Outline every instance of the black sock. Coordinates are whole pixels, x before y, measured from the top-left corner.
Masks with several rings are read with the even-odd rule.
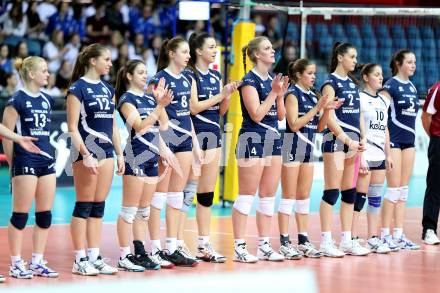
[[[298,244],[300,244],[300,245],[305,243],[308,242],[309,242],[308,237],[302,234],[298,234]]]
[[[135,255],[142,255],[146,253],[144,246],[142,242],[138,240],[134,240],[133,242]]]
[[[290,242],[289,235],[286,236],[280,235],[280,241],[281,245],[284,245],[289,243]]]

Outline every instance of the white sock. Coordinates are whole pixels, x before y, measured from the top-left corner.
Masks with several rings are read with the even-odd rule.
[[[270,243],[270,238],[268,237],[260,237],[259,240],[259,244],[257,245],[262,246],[266,244],[266,243]]]
[[[130,247],[120,247],[120,258],[122,259],[126,258],[127,255],[131,254],[131,252]]]
[[[390,229],[388,228],[381,228],[381,238],[383,239],[385,236],[390,235]]]
[[[352,240],[351,237],[351,231],[342,231],[341,236],[341,242],[345,242],[346,243],[351,241]]]
[[[234,239],[234,245],[235,249],[239,244],[244,244],[245,242],[245,240],[243,239]]]
[[[177,242],[177,246],[180,247],[184,246],[185,244],[184,240],[179,240],[178,238]]]
[[[151,251],[152,255],[153,255],[159,251],[161,251],[162,250],[161,245],[161,241],[159,240],[151,240],[150,243],[151,247]]]
[[[166,248],[169,252],[169,254],[173,254],[176,250],[177,246],[177,239],[175,238],[166,238]]]
[[[15,256],[11,256],[11,263],[13,264],[20,261],[21,260],[21,256],[19,255]]]
[[[208,236],[198,236],[198,245],[199,247],[203,247],[206,244],[210,242],[210,237]]]
[[[87,250],[87,254],[89,258],[90,263],[91,262],[95,262],[98,258],[100,250],[99,248],[88,248]]]
[[[32,264],[38,264],[42,262],[43,258],[43,254],[37,253],[32,253],[32,261],[31,259]]]
[[[85,250],[77,250],[75,251],[74,252],[75,256],[75,260],[78,264],[79,263],[81,258],[85,258],[86,257],[86,253]]]
[[[396,239],[400,239],[402,237],[403,233],[403,228],[394,228],[393,231],[393,238]]]
[[[330,242],[332,240],[332,236],[331,231],[327,231],[329,232],[322,232],[321,235],[321,241],[324,242]]]

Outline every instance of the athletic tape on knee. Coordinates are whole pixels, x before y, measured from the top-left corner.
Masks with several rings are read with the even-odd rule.
[[[242,214],[246,215],[250,215],[249,214],[251,210],[254,198],[254,196],[252,195],[238,195],[235,201],[233,206],[236,210]]]
[[[357,192],[355,201],[354,206],[354,211],[359,212],[361,212],[367,199],[367,197],[365,193]]]
[[[131,224],[133,223],[138,209],[137,207],[130,207],[122,206],[119,215],[126,223]]]
[[[354,188],[350,189],[341,191],[341,200],[346,203],[349,204],[354,204],[354,203],[356,199],[356,189]]]
[[[28,213],[13,212],[11,218],[10,217],[10,222],[15,228],[19,230],[23,230],[25,228],[28,218]]]
[[[166,199],[167,205],[175,209],[181,210],[183,205],[183,200],[184,196],[183,192],[168,192],[167,195]]]
[[[150,206],[146,207],[137,209],[136,218],[137,219],[143,221],[148,221],[150,217]]]
[[[396,188],[394,187],[392,188],[388,187],[385,193],[384,197],[388,200],[393,203],[397,203],[401,196],[400,188]]]
[[[281,198],[279,206],[278,212],[289,216],[291,215],[296,201],[295,199],[291,199]]]
[[[300,214],[304,214],[305,215],[310,213],[310,198],[306,198],[308,199],[297,200],[299,199],[296,200],[296,205],[295,209],[296,213]]]
[[[51,226],[52,218],[52,214],[50,210],[48,211],[35,212],[35,222],[37,226],[43,229],[47,229]]]
[[[405,202],[406,202],[408,198],[409,190],[408,186],[402,186],[400,189],[400,196],[399,200]]]
[[[93,202],[76,202],[75,205],[72,216],[75,217],[85,219],[89,218],[93,206]]]
[[[183,212],[187,213],[189,209],[192,205],[195,197],[195,192],[186,190],[184,190],[183,195],[183,204],[181,210]]]
[[[90,213],[90,217],[97,218],[102,218],[104,215],[105,205],[105,201],[100,201],[102,202],[93,202],[92,208]]]
[[[214,192],[207,192],[205,193],[197,193],[197,202],[200,204],[205,207],[211,207],[213,203],[214,196]]]
[[[258,201],[257,211],[267,216],[273,216],[274,212],[275,202],[275,197],[273,196],[269,197],[262,197],[264,198],[259,197],[259,203]]]
[[[339,189],[330,189],[328,190],[324,190],[322,200],[330,205],[332,205],[333,206],[336,202],[339,196]]]
[[[162,210],[166,201],[166,193],[164,192],[155,192],[153,195],[151,205],[152,206],[155,208],[159,210]]]

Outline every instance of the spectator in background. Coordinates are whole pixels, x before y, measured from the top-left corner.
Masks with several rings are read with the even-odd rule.
[[[177,13],[176,9],[177,5],[175,0],[163,0],[165,1],[160,1],[160,5],[157,10],[157,14],[160,20],[160,26],[161,30],[160,32],[162,37],[169,38],[173,37],[172,34],[172,29]]]
[[[142,17],[138,18],[137,22],[135,24],[135,28],[134,33],[139,34],[143,34],[145,40],[148,42],[153,38],[153,36],[159,33],[159,30],[155,23],[154,19],[153,18],[153,5],[151,4],[147,4],[143,6],[142,13]]]
[[[186,36],[186,40],[189,40],[190,36],[194,33],[198,34],[206,31],[205,28],[205,22],[202,20],[198,20],[194,22],[193,21],[192,28],[185,30],[187,31]]]
[[[277,73],[281,73],[286,76],[289,75],[288,72],[288,66],[290,62],[296,60],[298,57],[296,48],[291,44],[286,44],[283,54],[279,61],[277,63],[273,71]]]
[[[3,87],[0,93],[0,98],[9,98],[15,93],[17,89],[18,81],[16,74],[11,72],[12,73],[6,73],[2,79],[3,80],[5,80],[5,84],[1,84],[3,85]]]
[[[62,30],[55,29],[52,33],[51,41],[45,44],[43,48],[43,56],[46,60],[48,64],[48,69],[50,73],[54,73],[59,70],[62,61],[65,55],[69,51],[69,47],[64,47],[64,34]]]
[[[1,70],[6,73],[12,73],[13,71],[13,64],[12,60],[9,56],[9,48],[6,44],[2,44],[0,47],[0,70]]]
[[[151,49],[147,48],[144,48],[143,50],[142,59],[144,62],[147,68],[147,84],[151,78],[156,74],[157,70],[157,65],[156,60]]]
[[[41,21],[47,25],[50,17],[55,13],[57,12],[57,7],[51,2],[53,1],[40,1],[37,7],[37,12]]]
[[[11,10],[7,14],[3,24],[3,34],[7,37],[11,36],[20,38],[24,37],[27,31],[28,21],[27,17],[24,13],[22,7],[22,3],[19,1],[13,3]]]
[[[23,59],[27,57],[28,57],[28,47],[26,41],[22,41],[18,43],[15,48],[15,53],[14,57]]]
[[[135,32],[136,27],[138,19],[142,17],[142,13],[141,12],[142,8],[141,1],[139,0],[132,0],[130,1],[129,10],[129,29],[131,34],[134,34]]]
[[[73,11],[70,6],[69,2],[61,1],[58,5],[57,12],[50,17],[46,30],[46,34],[50,36],[54,30],[59,30],[63,31],[64,35],[66,36],[70,35],[76,31],[76,22],[73,15]]]
[[[282,34],[280,31],[280,27],[278,19],[279,18],[275,16],[271,18],[270,18],[268,26],[265,34],[269,39],[273,45],[273,49],[277,51],[279,51],[283,41]]]
[[[40,17],[37,11],[38,3],[38,1],[30,1],[26,14],[28,19],[28,26],[27,37],[42,40],[47,40],[47,37],[44,33],[45,24],[40,20]]]
[[[128,58],[129,60],[136,59],[142,60],[143,59],[142,54],[143,56],[143,51],[145,47],[145,42],[144,35],[141,33],[137,33],[135,36],[134,43],[129,45],[128,48]]]
[[[78,3],[74,3],[73,6],[73,11],[74,27],[74,31],[79,34],[80,38],[83,42],[87,40],[86,25],[86,17],[84,11],[84,7],[82,4]]]
[[[124,42],[124,39],[120,32],[116,30],[117,31],[113,31],[111,37],[110,42],[109,49],[111,53],[111,57],[112,61],[116,60],[118,57],[118,46]]]
[[[68,49],[64,56],[64,60],[66,60],[73,66],[76,60],[79,53],[79,51],[81,47],[81,42],[79,33],[75,33],[70,36],[70,39],[66,46],[64,47]]]
[[[160,51],[163,41],[162,37],[159,35],[155,35],[157,36],[154,36],[151,42],[151,50],[153,55],[155,59],[155,60],[159,60],[158,59],[160,52]]]
[[[124,6],[125,2],[124,0],[115,0],[112,5],[108,6],[106,10],[106,17],[108,26],[111,31],[119,31],[124,37],[127,30],[126,24],[125,24],[123,19],[123,15],[121,11],[123,6]]]
[[[254,16],[253,21],[255,24],[255,36],[262,36],[266,30],[265,24],[264,26],[261,16],[261,15],[258,14]]]
[[[61,62],[60,70],[57,72],[56,77],[55,86],[60,89],[64,96],[65,95],[69,86],[69,84],[72,74],[73,64],[66,60],[65,60]]]
[[[56,86],[56,78],[54,74],[53,73],[49,75],[47,84],[46,86],[42,91],[55,98],[58,98],[62,96],[62,94],[61,90],[57,87]]]
[[[118,50],[118,59],[116,59],[113,63],[113,65],[110,70],[111,84],[115,84],[117,73],[119,69],[126,65],[126,63],[130,60],[129,57],[129,48],[128,44],[125,42],[121,44],[120,43]]]
[[[105,11],[106,7],[105,1],[97,1],[95,5],[96,13],[92,17],[87,18],[86,22],[87,36],[90,43],[99,43],[103,44],[107,43],[109,37],[111,33],[109,29],[105,15]]]

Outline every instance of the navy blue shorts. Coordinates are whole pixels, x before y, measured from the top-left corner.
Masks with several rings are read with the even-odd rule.
[[[158,161],[156,160],[151,160],[153,161],[148,161],[138,165],[137,166],[136,162],[126,162],[125,165],[125,169],[124,176],[148,177],[157,177],[158,175]]]
[[[32,176],[41,177],[52,174],[55,174],[55,163],[52,164],[48,166],[46,166],[40,167],[42,166],[22,165],[13,165],[11,169],[11,177],[19,176],[24,175],[28,175]]]
[[[390,142],[390,147],[393,148],[397,148],[403,150],[410,148],[414,148],[415,146],[415,144],[413,143],[402,143],[394,142]]]
[[[196,129],[197,138],[201,149],[204,151],[211,149],[214,149],[219,148],[222,146],[221,133],[220,129],[217,127],[214,128],[209,130],[198,130]]]
[[[313,154],[312,156],[313,149],[311,145],[301,140],[299,140],[297,135],[293,133],[284,133],[283,143],[282,150],[282,158],[283,164],[295,162],[300,163],[308,163],[313,161]]]
[[[192,137],[188,135],[185,135],[185,137],[183,141],[181,141],[174,143],[171,140],[168,144],[168,146],[173,153],[186,152],[192,151],[193,146]]]
[[[386,164],[385,160],[381,160],[383,161],[367,161],[367,163],[369,167],[370,170],[385,170],[386,168]]]
[[[266,135],[266,133],[250,132],[241,132],[240,132],[236,149],[236,158],[239,159],[258,158],[262,158],[270,156],[281,156],[282,140],[278,136],[274,137],[273,135]]]

